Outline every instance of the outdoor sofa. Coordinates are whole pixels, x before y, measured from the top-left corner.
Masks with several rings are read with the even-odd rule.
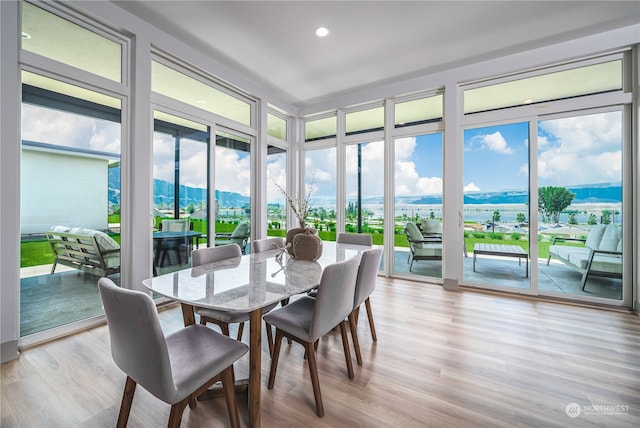
[[[120,247],[118,243],[105,233],[97,230],[82,228],[71,228],[63,226],[54,226],[45,232],[55,258],[51,271],[52,275],[58,264],[67,266],[100,276],[112,275],[120,272]]]
[[[601,224],[593,227],[590,231],[586,239],[580,238],[570,238],[554,237],[552,244],[549,249],[549,255],[547,261],[548,266],[552,257],[561,261],[582,274],[582,290],[584,290],[587,279],[591,276],[622,278],[622,227],[611,224],[607,225]],[[585,245],[578,246],[566,244],[568,242],[581,242]],[[560,245],[563,241],[565,245]]]

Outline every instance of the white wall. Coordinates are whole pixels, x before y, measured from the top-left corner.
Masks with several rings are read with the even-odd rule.
[[[35,150],[25,148],[22,153],[21,230],[21,234],[42,233],[52,226],[60,225],[70,227],[81,227],[106,231],[108,224],[108,188],[108,161],[104,159]]]

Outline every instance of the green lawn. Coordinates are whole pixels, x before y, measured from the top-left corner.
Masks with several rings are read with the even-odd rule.
[[[20,262],[20,267],[26,267],[53,264],[54,258],[47,240],[41,240],[25,241],[21,243]],[[500,235],[497,237],[489,232],[478,232],[468,235],[465,239],[465,245],[468,253],[473,253],[473,248],[475,243],[489,243],[507,245],[520,245],[525,251],[529,252],[528,241],[521,239],[514,239],[508,234],[504,234],[500,240]],[[539,257],[546,259],[548,256],[548,251],[551,244],[552,237],[546,236],[538,242],[539,252]],[[221,233],[231,233],[235,228],[237,224],[232,223],[216,223],[216,230]],[[394,236],[394,243],[395,247],[403,247],[408,248],[408,243],[405,234],[396,233]],[[330,231],[322,231],[318,233],[322,240],[331,241],[336,241],[336,232]],[[194,221],[194,230],[198,230],[206,234],[206,222],[202,221]],[[282,229],[268,229],[268,236],[285,236],[286,231]],[[383,245],[383,235],[375,232],[372,236],[374,245]],[[120,234],[111,234],[111,237],[118,242],[120,242]]]

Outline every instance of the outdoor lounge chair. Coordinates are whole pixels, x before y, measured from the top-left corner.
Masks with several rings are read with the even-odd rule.
[[[234,243],[240,246],[243,255],[246,253],[246,248],[249,241],[250,233],[250,221],[244,221],[239,223],[231,234],[225,233],[217,233],[215,236],[215,246],[219,246],[223,245],[234,244]]]
[[[407,222],[405,226],[405,232],[410,248],[410,252],[408,260],[410,264],[410,272],[414,260],[442,260],[442,235],[438,234],[433,236],[424,236],[414,222]]]

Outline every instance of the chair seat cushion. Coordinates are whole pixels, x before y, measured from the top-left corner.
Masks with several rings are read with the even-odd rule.
[[[249,320],[249,312],[234,312],[218,310],[207,308],[195,308],[195,312],[199,315],[218,320],[223,322],[230,323],[237,323],[244,322]],[[261,309],[263,314],[264,314],[270,311],[277,306],[278,303],[274,303]]]
[[[424,256],[442,257],[442,243],[432,243],[434,244],[426,243],[421,243],[415,245],[413,249],[414,255],[419,257]]]
[[[168,404],[173,404],[185,398],[203,384],[203,379],[211,379],[243,356],[249,350],[247,345],[223,335],[204,326],[195,324],[187,327],[167,336],[166,341],[171,364],[171,369],[176,389],[174,397],[168,397]]]
[[[314,313],[314,307],[317,300],[311,297],[305,296],[296,300],[277,310],[270,312],[263,317],[264,321],[294,336],[303,340],[311,342],[318,338],[311,338],[309,334]]]

